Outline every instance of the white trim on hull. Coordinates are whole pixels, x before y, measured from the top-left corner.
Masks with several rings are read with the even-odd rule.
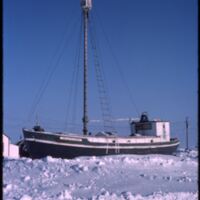
[[[180,142],[178,142],[171,144],[165,144],[161,143],[159,144],[155,144],[155,145],[151,143],[151,145],[146,145],[148,144],[142,145],[137,144],[130,146],[121,146],[119,142],[117,146],[109,146],[108,144],[104,145],[94,146],[95,145],[90,145],[82,144],[84,145],[78,144],[72,144],[59,142],[55,142],[51,141],[43,140],[32,138],[26,138],[25,141],[39,142],[42,143],[55,145],[59,145],[71,147],[85,148],[98,149],[108,149],[106,148],[113,149],[143,149],[156,148],[160,148],[171,147],[179,145]]]

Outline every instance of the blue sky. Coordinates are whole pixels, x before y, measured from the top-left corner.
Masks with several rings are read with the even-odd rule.
[[[158,118],[171,121],[171,135],[180,138],[183,147],[185,143],[185,132],[184,119],[189,116],[189,123],[190,145],[194,147],[197,143],[197,11],[197,0],[100,0],[94,0],[91,13],[95,22],[97,40],[99,45],[98,49],[100,61],[104,71],[106,79],[107,90],[112,109],[112,115],[116,118],[138,117],[138,113],[147,111],[151,119]],[[77,92],[70,92],[71,84],[73,76],[73,72],[77,67],[76,51],[78,47],[78,42],[81,18],[80,0],[20,0],[16,1],[3,0],[3,33],[4,105],[4,131],[15,142],[20,138],[22,127],[32,127],[37,118],[41,125],[50,130],[62,130],[66,125],[66,117],[68,123],[75,123],[81,131],[82,106],[82,59],[81,57],[77,85]],[[100,119],[101,115],[92,59],[92,52],[90,49],[89,76],[89,119]],[[55,66],[55,70],[37,106],[28,118],[31,108],[43,81],[47,80],[51,71]],[[128,123],[116,124],[119,128],[121,136],[129,133]],[[99,126],[91,123],[91,127]]]

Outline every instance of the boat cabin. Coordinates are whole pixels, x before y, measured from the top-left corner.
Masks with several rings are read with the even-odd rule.
[[[148,117],[147,113],[142,113],[141,117],[139,121],[132,121],[130,122],[131,132],[131,136],[155,136],[160,137],[165,140],[168,141],[170,140],[170,125],[169,121],[154,120],[150,121],[148,118]]]

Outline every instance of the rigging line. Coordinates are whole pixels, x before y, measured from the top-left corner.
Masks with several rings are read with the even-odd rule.
[[[52,70],[54,70],[55,66],[52,64],[54,60],[55,60],[57,55],[59,55],[58,52],[63,50],[61,49],[65,47],[62,47],[63,41],[64,41],[64,45],[66,41],[65,40],[66,39],[65,34],[71,25],[72,23],[70,20],[71,24],[66,24],[63,34],[63,36],[59,42],[59,44],[56,49],[55,53],[52,57],[52,59],[49,65],[47,73],[47,77],[51,76]],[[28,116],[28,121],[30,121],[30,118],[34,112],[34,111],[36,108],[36,102],[38,101],[39,97],[40,96],[42,92],[44,87],[45,87],[46,82],[48,82],[47,79],[43,78],[42,84],[41,84],[37,94],[35,98],[31,108],[30,111],[29,115]]]
[[[40,87],[35,96],[35,98],[30,109],[30,111],[25,120],[24,121],[25,125],[28,122],[30,122],[31,117],[34,112],[35,108],[35,104],[36,104],[38,98],[39,98],[41,91],[45,84],[45,79],[46,75],[47,74],[48,77],[48,75],[52,69],[53,68],[53,64],[52,64],[55,59],[57,54],[58,54],[59,50],[59,47],[61,50],[60,46],[61,47],[62,42],[65,38],[65,34],[71,25],[72,24],[72,20],[70,19],[66,24],[64,28],[63,34],[60,35],[63,36],[58,43],[56,50],[52,57],[50,64],[48,64],[47,71],[45,74],[45,76],[42,80],[40,86]],[[71,13],[74,13],[75,10],[75,6],[72,10],[71,8]],[[76,19],[75,17],[74,20]]]
[[[69,95],[69,100],[67,104],[66,114],[64,126],[64,130],[66,130],[68,129],[69,119],[70,110],[73,94],[73,90],[74,92],[74,94],[75,98],[74,96],[75,100],[77,95],[76,89],[77,91],[77,82],[78,74],[80,66],[79,62],[80,58],[80,54],[81,48],[80,49],[82,31],[83,27],[82,16],[81,18],[80,29],[79,36],[79,40],[77,42],[77,46],[75,55],[74,66],[75,66],[74,68],[72,77],[70,87],[70,91],[68,97]],[[76,112],[75,108],[74,110],[73,108],[72,111]],[[74,81],[75,83],[75,90],[74,87]],[[74,103],[75,105],[75,101],[73,101]],[[73,107],[74,109],[74,106]]]
[[[47,79],[43,79],[43,81],[38,92],[33,105],[32,104],[32,108],[29,115],[29,120],[30,118],[30,117],[34,112],[43,94],[43,93],[45,90],[53,74],[53,73],[57,67],[61,57],[61,53],[64,53],[62,52],[58,55],[60,55],[57,60],[55,65],[51,64],[48,72]],[[62,51],[66,46],[67,39],[66,41],[64,41],[64,46],[65,47],[60,47],[62,42],[62,41],[67,38],[66,37],[63,37],[60,41],[59,45],[60,44],[57,48],[56,53],[54,55],[51,63],[53,63],[53,61],[58,53],[59,52],[59,46],[61,50],[60,51]],[[70,26],[66,26],[65,30],[64,35],[65,36],[65,33],[69,27]]]
[[[61,51],[62,51],[59,55],[55,63],[55,65],[52,65],[49,70],[48,72],[49,72],[47,76],[47,79],[43,79],[42,85],[41,86],[39,90],[32,106],[28,117],[28,121],[30,121],[31,116],[35,113],[36,109],[36,108],[38,105],[48,85],[51,79],[53,74],[58,67],[58,65],[61,59],[63,53],[64,48],[66,48],[69,43],[68,41],[70,41],[69,39],[70,39],[73,33],[73,32],[72,30],[71,35],[70,33],[68,40],[66,40],[64,41],[64,45],[62,49],[61,47]],[[75,29],[75,25],[76,25],[75,23],[73,28]],[[55,57],[57,53],[58,54],[57,52],[55,55]]]
[[[138,116],[140,116],[139,111],[136,105],[134,100],[133,99],[132,92],[131,94],[130,88],[129,88],[125,78],[124,77],[123,73],[122,72],[121,68],[116,56],[115,55],[110,43],[107,35],[106,34],[105,30],[101,21],[102,20],[98,20],[101,22],[99,23],[103,33],[106,41],[111,52],[111,54],[114,60],[118,70],[118,72],[122,81],[123,82],[125,87],[128,92],[130,100],[133,106],[136,111]],[[94,15],[98,16],[98,14],[96,11],[97,15],[96,14]],[[98,18],[100,19],[99,16]]]
[[[98,55],[100,56],[97,56],[101,59],[98,59],[99,65],[102,66],[101,69],[102,78],[103,78],[105,84],[104,85],[106,91],[109,91],[108,85],[107,82],[108,84],[106,77],[104,66],[102,57],[101,50],[98,39],[96,32],[96,29],[95,24],[92,20],[93,23],[90,23],[93,25],[94,29],[93,34],[94,32],[94,38],[96,38],[96,51],[98,51]],[[111,105],[110,101],[111,103],[110,97],[108,92],[107,94],[107,98],[110,105],[109,108],[110,106],[110,111],[112,114],[112,109]],[[94,16],[93,18],[93,13],[91,13],[91,18],[93,21]]]
[[[102,66],[101,70],[102,74],[105,84],[104,85],[107,91],[108,89],[108,87],[106,86],[108,86],[105,72],[104,67],[103,61],[102,57],[101,50],[98,39],[96,32],[96,27],[94,21],[92,24],[94,28],[94,33],[93,31],[94,35],[94,38],[96,38],[96,42],[97,50],[99,53],[99,57],[102,58],[98,60],[100,64],[100,66]],[[94,18],[92,13],[92,20]]]
[[[81,43],[82,40],[81,39],[83,27],[83,23],[81,23],[80,33],[79,44],[80,44],[79,46],[80,48],[78,48],[79,52],[78,50],[77,66],[77,71],[75,79],[75,83],[74,98],[74,102],[73,100],[74,104],[73,111],[72,121],[76,121],[77,101],[78,84],[79,78],[78,80],[79,76],[80,68],[81,68],[80,63],[80,57],[82,44],[81,46],[82,41]]]
[[[111,125],[114,129],[113,121],[112,112],[112,108],[110,102],[109,94],[106,91],[108,91],[107,85],[106,76],[104,70],[103,60],[102,57],[99,45],[98,37],[96,35],[96,28],[94,22],[92,24],[94,28],[94,31],[92,28],[94,35],[93,33],[94,37],[93,36],[96,48],[95,51],[96,49],[97,59],[98,65],[100,78],[102,78],[103,87],[105,91],[105,95],[104,94],[105,99],[100,99],[103,100],[101,101],[106,100],[109,117],[110,119],[108,120],[111,120],[111,124],[113,125]],[[101,58],[102,59],[98,59],[98,56],[97,51],[98,51]],[[91,18],[93,21],[93,15],[92,13],[92,18]],[[116,130],[115,131],[116,133]]]
[[[72,117],[72,121],[74,122],[76,121],[77,107],[78,107],[77,104],[77,95],[78,89],[79,77],[79,73],[81,68],[80,63],[80,57],[83,46],[82,43],[83,41],[82,40],[83,24],[83,17],[81,17],[80,31],[79,40],[77,46],[78,52],[77,59],[74,61],[76,61],[77,73],[75,75],[75,81],[74,92],[73,101],[72,114],[73,112]],[[74,126],[73,128],[75,128]]]
[[[75,78],[74,83],[75,81],[74,85],[75,83],[74,88],[73,103],[72,111],[73,115],[72,113],[72,121],[75,122],[76,120],[77,103],[77,99],[78,85],[79,79],[78,79],[79,77],[80,67],[81,69],[80,64],[80,58],[82,43],[82,39],[81,41],[83,26],[83,21],[81,21],[80,34],[77,48],[78,50],[77,61],[76,66],[77,64],[76,68],[77,66],[77,71],[75,75]],[[74,128],[76,127],[71,127]]]
[[[69,96],[68,94],[69,98],[67,104],[66,114],[65,121],[65,125],[64,130],[67,130],[68,128],[68,124],[70,123],[68,123],[70,111],[72,99],[73,91],[73,87],[76,71],[77,69],[75,68],[77,67],[73,68],[74,69],[73,72],[72,76],[71,81],[69,92]],[[76,54],[75,58],[77,56],[77,52]]]
[[[116,131],[113,126],[113,124],[111,118],[111,112],[109,103],[107,93],[106,94],[105,81],[103,75],[103,70],[100,66],[100,64],[97,51],[97,43],[95,39],[95,26],[93,31],[90,25],[90,29],[91,35],[90,40],[94,56],[94,61],[96,76],[97,83],[99,94],[100,102],[102,113],[104,127],[105,131],[108,129],[108,131],[114,132],[116,132]],[[112,128],[112,131],[111,130]]]
[[[97,82],[97,84],[99,92],[99,96],[101,108],[102,112],[104,128],[106,131],[106,129],[111,127],[112,126],[111,123],[112,119],[111,121],[111,116],[109,106],[106,104],[108,104],[108,100],[105,96],[106,94],[105,89],[102,83],[103,81],[102,77],[100,76],[102,75],[98,75],[101,73],[97,67],[97,63],[96,65],[96,69],[95,70],[97,75],[96,76],[98,84]]]

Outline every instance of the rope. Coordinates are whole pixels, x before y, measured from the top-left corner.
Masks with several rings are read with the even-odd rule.
[[[107,36],[104,28],[102,22],[101,24],[101,20],[99,20],[100,27],[102,30],[104,36],[107,43],[108,47],[109,48],[114,61],[115,61],[115,65],[117,68],[119,75],[121,79],[124,84],[124,86],[128,93],[131,104],[132,102],[133,109],[135,109],[138,116],[140,116],[140,113],[136,105],[131,92],[129,87],[128,86],[128,85],[125,78],[124,77],[124,76],[119,63],[117,57],[115,55],[111,45],[109,41],[108,36]],[[95,13],[95,17],[96,16],[98,16],[98,12],[96,10],[97,15]],[[100,19],[99,16],[98,18]]]
[[[41,98],[42,98],[47,87],[55,71],[58,67],[60,61],[65,48],[66,48],[69,43],[71,37],[74,32],[72,31],[68,39],[64,41],[64,45],[62,49],[62,46],[60,51],[62,51],[59,55],[55,63],[55,65],[51,65],[48,67],[48,71],[47,74],[43,80],[41,85],[35,98],[31,107],[30,111],[28,115],[28,120],[29,122],[31,118],[34,114],[38,105],[40,102]],[[62,45],[59,45],[57,49],[56,48],[56,53],[54,55],[51,64],[57,55],[59,51],[59,47]],[[68,25],[65,29],[64,33],[66,32],[69,27]],[[63,39],[61,39],[59,44],[63,44],[62,43]],[[75,28],[75,24],[76,25],[75,23],[73,28]]]
[[[69,99],[67,106],[66,112],[65,123],[64,123],[65,125],[64,130],[67,130],[68,128],[69,120],[70,108],[72,108],[72,121],[75,121],[76,119],[76,106],[77,100],[78,76],[80,69],[80,55],[81,47],[80,49],[81,44],[81,40],[83,25],[82,19],[81,17],[81,22],[79,36],[80,34],[79,39],[77,43],[76,53],[74,63],[74,69],[72,77],[70,86]],[[73,106],[71,105],[73,102]],[[73,94],[74,91],[74,96]]]
[[[103,69],[100,64],[98,55],[97,50],[98,47],[95,35],[95,27],[93,23],[93,30],[90,25],[90,27],[91,35],[90,40],[93,52],[95,69],[96,75],[97,84],[99,95],[103,120],[104,126],[105,131],[116,132],[115,128],[113,126],[111,114],[111,108],[110,110],[109,100],[108,96],[106,92],[105,79],[105,75],[103,71]]]

